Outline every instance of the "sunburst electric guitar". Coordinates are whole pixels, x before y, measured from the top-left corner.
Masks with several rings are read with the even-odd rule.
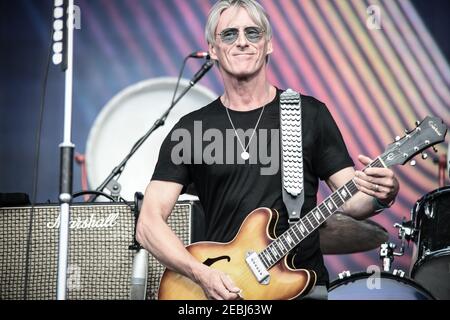
[[[315,286],[316,276],[313,271],[302,269],[295,270],[289,258],[289,252],[338,210],[341,206],[359,191],[352,179],[337,190],[279,237],[275,237],[275,229],[278,218],[278,211],[266,208],[260,208],[255,210],[247,216],[234,240],[228,243],[200,242],[187,246],[187,250],[199,261],[208,266],[220,270],[230,276],[234,283],[242,290],[241,295],[243,299],[252,300],[264,300],[293,299],[307,294]],[[427,148],[443,141],[448,130],[441,119],[428,116],[412,131],[388,146],[387,150],[367,167],[388,167],[399,164],[404,164]],[[190,279],[170,270],[166,269],[161,279],[158,298],[162,300],[196,300],[207,299],[202,288]]]

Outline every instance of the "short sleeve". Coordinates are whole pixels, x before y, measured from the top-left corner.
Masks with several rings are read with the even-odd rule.
[[[191,182],[189,171],[188,163],[179,160],[184,154],[178,154],[179,157],[174,157],[172,153],[174,149],[180,144],[180,140],[173,134],[177,130],[181,130],[185,132],[189,132],[182,125],[182,121],[180,120],[169,133],[164,140],[161,146],[156,166],[151,180],[175,182],[184,186],[182,193],[184,193],[187,187]]]
[[[319,109],[317,115],[316,123],[317,125],[316,129],[318,130],[316,140],[318,146],[316,155],[315,156],[315,169],[317,174],[321,180],[326,180],[332,175],[341,170],[348,167],[353,167],[354,163],[349,154],[341,133],[331,114],[325,104],[319,103],[318,105]]]

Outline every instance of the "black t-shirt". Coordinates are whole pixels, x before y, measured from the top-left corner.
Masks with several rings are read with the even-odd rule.
[[[243,150],[248,144],[263,107],[248,112],[228,111],[237,132],[233,128],[224,106],[219,99],[204,107],[185,116],[177,123],[163,142],[152,180],[170,181],[183,184],[183,193],[192,182],[205,212],[206,241],[228,242],[234,238],[246,216],[256,208],[264,207],[276,209],[281,215],[276,229],[277,235],[281,235],[288,227],[287,212],[282,199],[280,146],[279,137],[280,118],[279,99],[282,91],[278,90],[276,98],[265,107],[256,132],[249,146],[250,159],[245,161],[240,157]],[[330,113],[324,104],[312,97],[302,95],[302,121],[305,200],[302,210],[302,217],[316,206],[316,196],[319,184],[319,179],[324,180],[340,170],[354,165],[348,153],[341,134]],[[317,284],[326,284],[329,280],[320,249],[319,233],[317,230],[299,244],[295,260],[296,267],[314,270],[318,275]],[[235,137],[238,132],[241,142]],[[243,134],[246,130],[247,134],[245,140]]]

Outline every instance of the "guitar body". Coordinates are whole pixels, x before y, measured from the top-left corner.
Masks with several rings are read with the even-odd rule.
[[[288,255],[270,269],[270,282],[266,285],[259,283],[246,263],[246,255],[248,251],[260,252],[275,239],[275,227],[278,220],[278,213],[274,210],[262,208],[255,210],[246,218],[234,240],[228,243],[202,242],[190,245],[186,248],[197,260],[213,268],[220,270],[231,277],[236,286],[242,289],[241,295],[244,300],[286,300],[305,295],[314,287],[316,279],[315,272],[302,269],[296,271],[288,261]],[[166,269],[161,279],[158,298],[162,300],[201,300],[206,298],[202,288],[188,278],[170,270]]]

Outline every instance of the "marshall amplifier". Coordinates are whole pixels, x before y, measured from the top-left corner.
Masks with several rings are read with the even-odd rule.
[[[129,247],[134,244],[135,224],[134,203],[96,203],[94,204],[75,204],[71,206],[69,257],[67,280],[67,300],[125,300],[130,298],[130,288],[133,258],[136,252]],[[31,207],[0,208],[0,300],[21,300],[25,299],[36,300],[56,300],[59,227],[59,205],[36,205],[32,211]],[[169,220],[169,225],[187,246],[197,236],[191,222],[194,214],[195,201],[182,201],[177,203]],[[163,268],[150,254],[147,284],[147,299],[155,299]],[[33,217],[30,229],[31,213]],[[31,236],[28,242],[30,232]]]

